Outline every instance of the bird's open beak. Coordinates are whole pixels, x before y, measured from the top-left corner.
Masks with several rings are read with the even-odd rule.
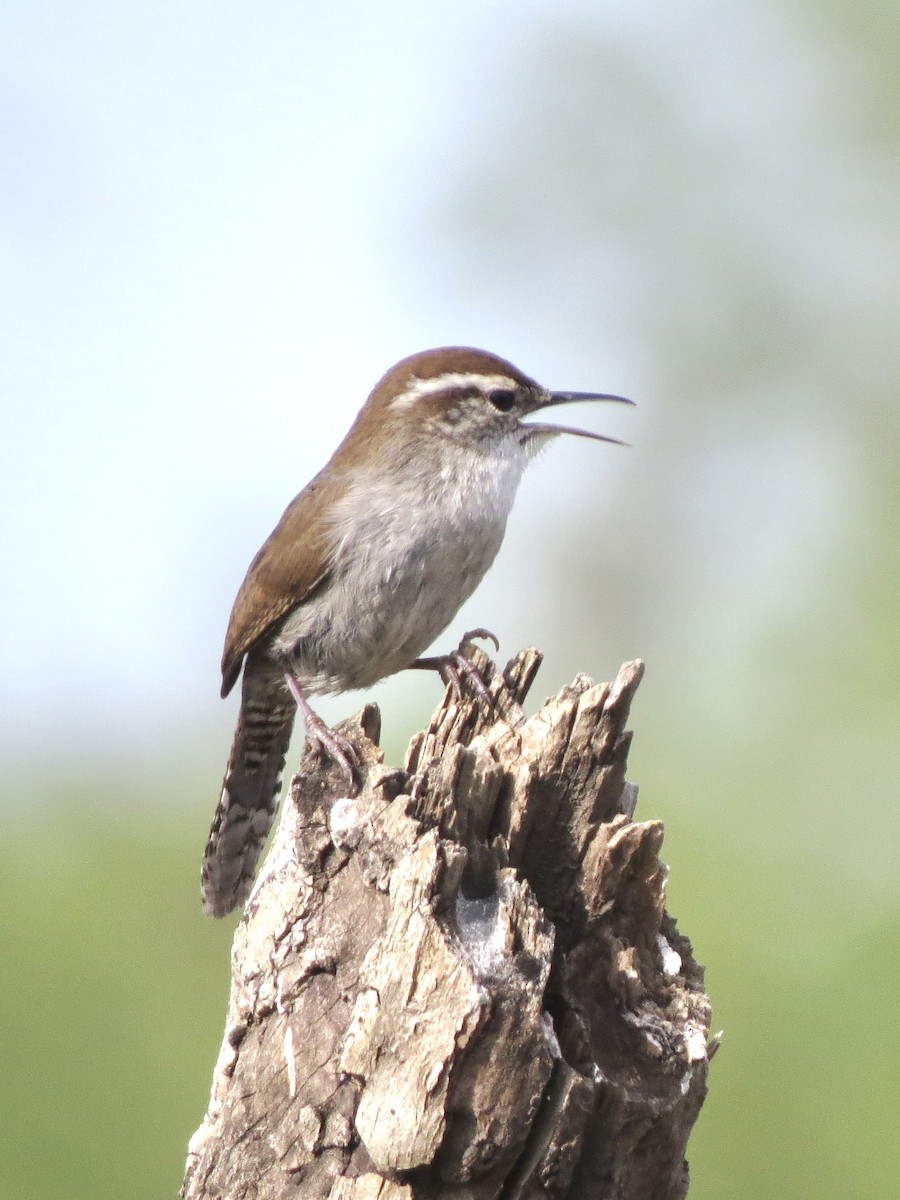
[[[613,394],[578,392],[547,392],[545,397],[537,406],[536,412],[553,406],[583,401],[607,401],[631,405],[635,403],[627,398]],[[630,444],[616,438],[574,427],[526,422],[522,424],[522,429],[528,431],[530,437],[541,436],[550,436],[563,433],[625,446]]]

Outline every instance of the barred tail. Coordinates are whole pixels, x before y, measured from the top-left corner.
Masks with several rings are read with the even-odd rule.
[[[221,794],[205,850],[201,875],[201,893],[203,908],[208,915],[222,917],[242,904],[250,893],[259,855],[271,826],[280,790],[281,778],[297,706],[280,675],[272,666],[254,659],[251,654],[245,665],[240,713]]]

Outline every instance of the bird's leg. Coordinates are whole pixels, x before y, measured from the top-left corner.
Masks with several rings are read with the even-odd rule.
[[[310,706],[296,678],[292,674],[285,672],[285,679],[295,701],[304,723],[307,740],[338,765],[348,782],[350,795],[355,795],[359,789],[357,775],[352,759],[353,751],[348,742],[336,735],[314,711]]]
[[[416,659],[410,664],[409,669],[436,670],[445,684],[451,686],[458,700],[463,700],[463,680],[467,680],[481,699],[493,710],[494,701],[481,675],[465,654],[465,647],[477,638],[493,641],[495,650],[499,650],[499,641],[493,633],[483,628],[476,628],[465,633],[456,649],[444,655]]]

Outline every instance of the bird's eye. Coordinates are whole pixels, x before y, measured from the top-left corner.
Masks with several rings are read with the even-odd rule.
[[[513,390],[505,389],[493,389],[488,393],[488,397],[493,406],[501,412],[509,412],[514,406],[516,402],[516,394]]]

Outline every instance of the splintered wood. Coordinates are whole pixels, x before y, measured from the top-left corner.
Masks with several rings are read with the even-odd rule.
[[[553,1197],[629,1200],[677,1200],[688,1192],[685,1145],[706,1093],[710,1007],[690,944],[666,913],[661,823],[632,820],[638,789],[625,781],[628,712],[644,666],[626,663],[611,685],[580,676],[527,720],[520,707],[541,661],[537,651],[522,651],[500,674],[480,650],[471,653],[495,700],[492,713],[479,698],[458,701],[449,690],[428,728],[412,740],[404,770],[383,767],[374,706],[340,728],[356,748],[364,782],[359,796],[347,798],[337,772],[308,755],[294,779],[269,856],[234,938],[231,999],[208,1112],[190,1144],[184,1198],[339,1200],[481,1200]]]

